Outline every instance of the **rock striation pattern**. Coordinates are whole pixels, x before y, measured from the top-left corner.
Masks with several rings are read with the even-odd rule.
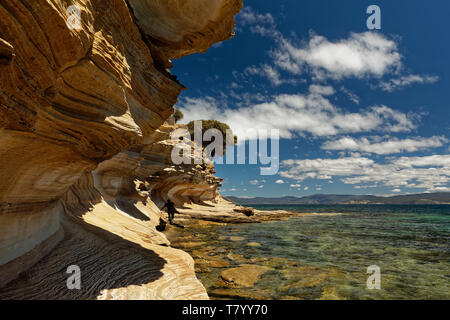
[[[206,50],[211,44],[231,37],[234,24],[233,16],[242,8],[242,0],[39,0],[1,0],[0,8],[0,298],[112,298],[116,299],[139,298],[206,298],[206,293],[195,277],[192,259],[181,251],[170,248],[166,237],[153,229],[161,215],[156,204],[170,196],[180,203],[214,199],[221,181],[213,176],[214,169],[210,166],[180,168],[170,165],[166,154],[172,147],[166,140],[171,128],[163,125],[173,112],[173,107],[181,90],[185,89],[168,70],[171,66],[171,59]],[[86,270],[85,289],[75,293],[65,288],[65,267],[77,263]],[[69,24],[73,11],[67,10],[71,5],[79,10],[79,27]]]
[[[173,0],[127,0],[133,10],[137,22],[145,36],[162,55],[170,59],[174,59],[197,52],[204,52],[213,44],[217,42],[227,40],[233,36],[234,16],[242,6],[242,0],[191,0],[187,1]]]

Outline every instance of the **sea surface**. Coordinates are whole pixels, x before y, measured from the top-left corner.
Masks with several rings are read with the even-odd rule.
[[[263,210],[272,210],[279,209],[291,211],[317,213],[313,216],[296,218],[286,221],[256,224],[217,226],[194,230],[194,234],[209,245],[201,247],[212,257],[220,256],[230,262],[228,268],[242,264],[256,264],[265,266],[269,269],[252,288],[243,289],[249,296],[261,297],[269,299],[450,299],[450,205],[299,205],[279,206],[261,205],[252,207]],[[218,289],[217,282],[220,272],[227,268],[210,268],[205,272],[196,274],[213,298]],[[381,289],[368,290],[367,285],[367,267],[375,265],[380,268]],[[336,213],[336,215],[319,215],[322,213]]]

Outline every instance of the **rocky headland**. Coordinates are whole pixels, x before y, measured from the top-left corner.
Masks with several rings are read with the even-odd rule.
[[[195,211],[192,218],[240,221],[258,220],[258,213],[253,218],[234,210],[234,205],[226,203],[230,213],[223,214],[218,190],[222,180],[214,176],[214,165],[207,163],[196,165],[174,165],[169,158],[175,142],[170,139],[170,133],[179,126],[170,121],[178,95],[186,88],[170,73],[171,61],[193,53],[206,51],[212,44],[233,37],[234,16],[242,7],[242,0],[56,0],[30,1],[4,0],[0,5],[0,293],[0,299],[208,299],[205,288],[196,278],[193,258],[183,251],[173,248],[160,226],[166,215],[159,209],[167,199],[171,198],[185,215]],[[66,268],[76,264],[81,270],[82,290],[68,290]],[[68,22],[71,18],[70,5],[80,9],[80,27],[72,28]]]

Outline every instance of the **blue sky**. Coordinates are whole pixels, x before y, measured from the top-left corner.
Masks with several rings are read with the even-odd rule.
[[[260,165],[216,165],[217,175],[225,179],[222,194],[238,196],[303,196],[318,193],[359,194],[400,194],[426,192],[450,191],[450,137],[449,104],[450,44],[447,24],[450,2],[434,1],[425,4],[421,1],[370,1],[354,0],[342,1],[320,0],[284,1],[248,0],[237,18],[236,35],[233,39],[216,45],[204,54],[197,54],[175,61],[173,72],[188,89],[181,96],[177,107],[184,111],[187,120],[214,119],[226,122],[235,130],[247,128],[280,130],[280,170],[276,176],[260,176]],[[381,9],[381,30],[371,31],[366,28],[367,6],[377,4]]]

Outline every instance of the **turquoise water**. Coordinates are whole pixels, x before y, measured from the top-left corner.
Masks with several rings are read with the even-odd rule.
[[[399,205],[326,205],[276,206],[260,205],[253,208],[266,210],[279,209],[292,211],[322,213],[340,213],[333,216],[319,216],[294,218],[290,220],[271,223],[225,226],[212,228],[210,241],[217,242],[216,246],[226,247],[224,254],[237,254],[243,257],[244,261],[267,266],[271,268],[251,290],[255,293],[264,293],[268,298],[279,299],[317,299],[321,298],[356,299],[450,299],[450,205],[417,205],[413,206]],[[367,290],[367,266],[376,265],[381,268],[381,290]],[[199,276],[209,290],[213,290],[220,269]],[[229,236],[242,237],[243,241],[230,241]],[[249,242],[258,242],[261,246],[247,246]]]

